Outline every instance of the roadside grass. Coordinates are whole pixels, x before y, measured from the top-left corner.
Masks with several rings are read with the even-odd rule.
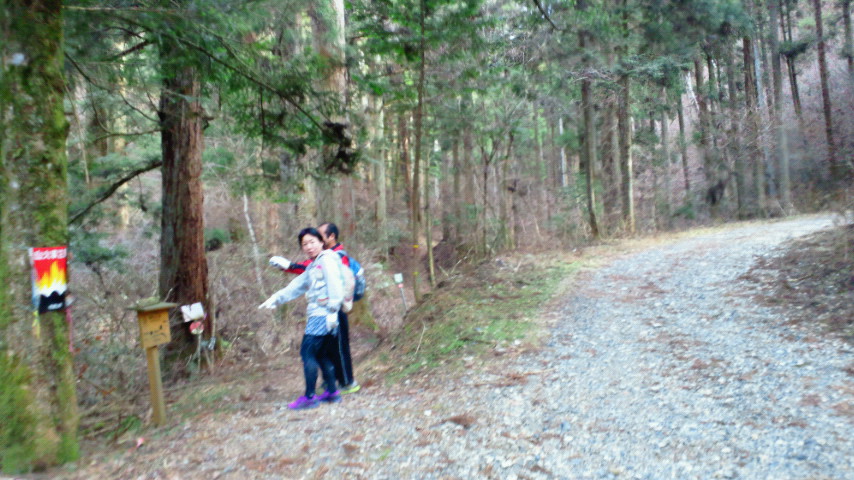
[[[453,371],[490,351],[524,346],[535,347],[544,327],[539,318],[551,300],[566,283],[566,279],[579,270],[583,262],[573,255],[549,255],[517,254],[484,262],[470,270],[443,281],[419,306],[408,313],[403,328],[392,334],[379,353],[372,355],[364,369],[368,372],[380,373],[383,381],[394,384],[412,375],[442,366],[444,370]]]

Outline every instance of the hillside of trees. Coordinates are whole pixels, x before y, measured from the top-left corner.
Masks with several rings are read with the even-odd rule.
[[[82,421],[91,435],[144,421],[136,406],[147,397],[147,379],[133,305],[150,298],[182,304],[201,302],[206,310],[203,359],[195,358],[197,342],[177,313],[171,320],[171,342],[161,348],[166,384],[212,372],[236,358],[275,358],[297,347],[304,305],[263,313],[255,307],[289,279],[266,265],[271,254],[301,260],[295,234],[303,227],[334,221],[349,252],[366,267],[370,291],[354,315],[356,325],[382,337],[406,324],[400,292],[410,309],[457,270],[504,252],[571,248],[614,238],[741,219],[758,219],[854,206],[854,62],[850,0],[577,1],[519,0],[326,0],[8,1],[0,9],[0,275],[0,471],[15,473],[42,469],[78,458]],[[69,247],[69,306],[64,311],[33,314],[28,247]],[[391,281],[394,273],[404,274],[403,291]]]

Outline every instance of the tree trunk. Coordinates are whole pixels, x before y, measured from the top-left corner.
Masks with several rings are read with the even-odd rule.
[[[753,160],[753,190],[755,194],[755,209],[754,214],[762,216],[765,214],[764,166],[761,146],[760,124],[761,112],[759,108],[757,81],[756,77],[753,40],[749,37],[742,37],[742,51],[744,66],[744,83],[748,125],[745,143],[745,154]],[[746,166],[745,171],[750,167]]]
[[[692,200],[690,182],[690,173],[688,163],[687,143],[685,133],[684,109],[681,95],[680,94],[677,103],[677,112],[679,128],[679,144],[683,175],[684,179],[685,205],[692,205]]]
[[[535,178],[539,187],[536,194],[540,197],[539,205],[541,214],[534,213],[534,223],[538,236],[540,235],[539,223],[539,219],[549,217],[549,190],[548,186],[549,170],[548,164],[545,153],[543,134],[540,130],[540,124],[541,120],[540,113],[540,108],[538,104],[534,102],[533,107],[533,115],[537,164]]]
[[[762,150],[762,176],[761,180],[763,191],[761,207],[763,214],[770,214],[770,200],[777,197],[776,181],[774,177],[774,159],[770,151],[769,143],[764,137],[765,130],[760,128],[757,132],[760,136],[760,143]],[[753,42],[754,74],[758,102],[757,109],[757,118],[761,125],[767,125],[771,120],[772,116],[766,92],[767,75],[763,69],[763,65],[767,66],[767,62],[755,42]],[[767,121],[764,116],[766,112],[769,117]]]
[[[432,290],[436,284],[435,265],[435,261],[433,253],[433,245],[432,230],[433,220],[431,196],[432,192],[430,186],[433,180],[429,172],[429,162],[424,162],[424,169],[423,176],[425,180],[424,189],[424,224],[425,240],[424,248],[426,249],[428,282]]]
[[[797,77],[797,72],[795,66],[795,57],[786,57],[787,69],[793,105],[798,122],[801,135],[805,130],[805,126],[802,112],[802,108]]]
[[[828,159],[830,167],[831,178],[835,179],[839,179],[843,178],[843,170],[838,162],[836,148],[834,141],[834,136],[832,114],[829,85],[828,70],[826,56],[826,46],[823,31],[822,11],[821,0],[813,0],[818,46],[818,56],[821,90],[825,124],[825,129],[828,146]]]
[[[387,113],[385,105],[380,108],[380,118],[379,123],[382,127],[382,131],[378,137],[379,143],[382,145],[376,166],[376,172],[374,185],[376,189],[377,198],[376,209],[376,224],[379,231],[384,234],[387,230],[388,209],[387,188],[387,167],[390,157],[390,149],[387,145],[386,138],[392,131],[390,119],[391,115]]]
[[[435,180],[438,190],[438,196],[437,200],[439,204],[440,214],[439,220],[442,234],[442,239],[448,239],[451,235],[451,224],[450,220],[453,214],[453,204],[450,196],[452,176],[453,161],[454,143],[449,151],[445,151],[441,152],[440,161],[440,172],[438,176]]]
[[[426,0],[421,0],[419,16],[420,40],[417,89],[417,102],[414,114],[415,142],[415,150],[413,168],[411,209],[410,214],[410,225],[413,249],[413,275],[415,276],[414,293],[416,303],[420,303],[420,294],[418,280],[419,257],[418,253],[421,224],[422,220],[421,215],[420,192],[422,153],[424,102],[424,93],[426,74],[426,46],[425,33]],[[431,245],[425,245],[424,248],[430,249]]]
[[[635,233],[635,213],[633,183],[633,164],[631,148],[632,144],[632,133],[630,111],[630,80],[628,76],[623,76],[620,81],[618,112],[619,150],[619,158],[622,177],[621,183],[622,205],[622,212],[623,220],[627,233],[631,234]]]
[[[488,156],[482,147],[481,149],[482,163],[481,167],[482,183],[481,187],[482,205],[479,213],[480,239],[480,250],[482,255],[486,255],[489,251],[488,244],[488,229],[487,214],[489,203],[488,195],[489,173],[491,162],[497,148],[497,144],[493,142],[492,151]]]
[[[710,123],[708,101],[708,92],[704,80],[703,65],[700,58],[695,58],[694,63],[695,87],[699,113],[699,149],[702,162],[706,187],[710,187],[716,183],[716,180],[712,166],[709,152],[710,146]]]
[[[510,176],[509,172],[512,159],[514,136],[512,130],[508,135],[508,141],[506,153],[502,159],[500,167],[500,178],[497,183],[498,189],[497,193],[499,201],[499,223],[501,230],[499,237],[501,241],[500,247],[506,249],[514,249],[514,238],[512,212],[512,194],[510,188]]]
[[[399,179],[402,178],[403,184],[403,188],[394,189],[396,191],[402,191],[407,206],[408,212],[412,212],[412,198],[413,192],[411,170],[411,165],[410,144],[408,118],[409,112],[404,111],[398,113],[398,126],[397,124],[398,139],[399,167],[395,170],[395,174]],[[399,187],[400,180],[397,183]]]
[[[562,114],[558,119],[558,133],[561,143],[559,150],[558,178],[557,187],[561,189],[570,185],[569,174],[569,170],[565,146],[563,145],[564,127],[564,120]]]
[[[670,144],[669,125],[668,115],[666,110],[662,110],[660,119],[661,127],[661,139],[664,175],[664,214],[668,228],[671,218],[671,191],[672,185]],[[662,88],[662,101],[666,101],[667,97],[667,93],[666,89]]]
[[[734,163],[733,170],[735,181],[738,217],[745,218],[747,214],[745,174],[744,167],[744,151],[741,136],[742,129],[740,120],[741,116],[740,110],[743,105],[738,100],[736,88],[736,81],[737,75],[732,51],[727,50],[725,54],[728,97],[728,103],[730,119],[730,129],[727,136]]]
[[[68,204],[66,143],[69,129],[64,110],[65,86],[63,75],[63,21],[61,0],[36,1],[11,0],[4,5],[0,18],[4,25],[3,42],[0,46],[0,138],[0,278],[4,279],[0,291],[0,414],[0,469],[5,472],[17,473],[75,460],[79,454],[77,435],[79,420],[73,363],[69,340],[70,327],[63,312],[52,312],[36,317],[36,324],[41,324],[40,341],[27,329],[35,319],[22,306],[31,303],[30,270],[22,247],[68,246],[67,211]]]
[[[164,75],[159,114],[161,124],[162,184],[161,253],[159,288],[159,295],[162,300],[184,304],[202,302],[207,310],[208,271],[204,249],[203,192],[201,177],[202,168],[203,135],[202,122],[203,112],[199,99],[201,91],[195,68],[177,64],[181,55],[179,46],[164,39],[161,54]],[[173,341],[169,344],[190,354],[193,350],[195,339],[183,322],[172,326]],[[210,325],[206,325],[205,331],[210,331]]]
[[[844,32],[844,56],[847,62],[850,83],[854,83],[854,42],[852,42],[851,2],[851,0],[842,0],[843,34]]]
[[[767,1],[770,16],[769,39],[771,54],[773,93],[773,117],[772,122],[775,133],[777,152],[777,159],[779,170],[778,174],[780,201],[782,208],[787,212],[792,210],[789,170],[789,163],[788,142],[782,115],[782,70],[781,66],[778,30],[779,24],[779,17],[778,4],[776,0]]]
[[[461,175],[463,176],[464,185],[463,192],[463,214],[459,220],[460,224],[469,226],[461,231],[468,232],[470,235],[461,235],[463,241],[473,241],[475,235],[478,231],[477,220],[478,222],[477,207],[476,175],[477,175],[474,158],[474,142],[472,132],[470,128],[465,128],[462,133],[463,137],[462,158],[463,163]]]
[[[798,122],[800,134],[803,135],[805,131],[805,126],[803,118],[796,68],[796,55],[786,55],[786,60],[788,77],[793,105]],[[792,18],[791,11],[795,3],[781,0],[780,2],[782,14],[781,17],[781,27],[784,41],[793,42],[792,23]]]
[[[596,161],[596,130],[594,122],[594,108],[591,89],[593,84],[590,78],[591,73],[586,67],[581,80],[581,105],[583,113],[584,129],[584,159],[586,163],[588,220],[593,238],[597,240],[600,234],[596,210],[595,181]],[[589,33],[583,30],[579,34],[579,45],[582,53],[588,48],[589,40]],[[580,10],[585,8],[579,5]]]
[[[444,200],[449,206],[449,218],[444,221],[447,223],[447,234],[442,238],[452,245],[457,245],[459,241],[459,237],[458,233],[460,228],[462,213],[461,182],[461,167],[460,144],[459,138],[455,137],[452,147],[450,173],[452,180],[450,195],[446,196]]]
[[[619,193],[620,179],[618,175],[619,167],[617,124],[616,102],[608,100],[604,109],[603,124],[602,129],[603,133],[600,151],[601,151],[602,179],[603,188],[602,193],[602,201],[604,216],[602,223],[603,229],[610,231],[620,217],[620,197]]]

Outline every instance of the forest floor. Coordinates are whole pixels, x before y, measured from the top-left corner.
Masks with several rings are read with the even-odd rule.
[[[854,415],[854,225],[836,226],[828,215],[727,225],[656,238],[617,242],[572,252],[501,257],[449,280],[407,319],[409,327],[376,345],[356,327],[353,342],[361,391],[344,397],[344,402],[301,412],[288,411],[286,404],[302,393],[302,379],[298,353],[262,365],[232,366],[167,393],[168,423],[85,443],[82,460],[49,472],[16,478],[108,479],[449,478],[844,478],[854,467],[854,449],[849,441]]]

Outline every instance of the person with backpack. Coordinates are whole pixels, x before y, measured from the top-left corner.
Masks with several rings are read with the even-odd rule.
[[[341,386],[342,393],[356,393],[361,387],[354,377],[349,339],[349,321],[347,313],[343,310],[339,310],[338,361],[336,365],[336,377]],[[325,222],[318,227],[318,231],[323,235],[325,247],[339,254],[345,268],[354,267],[358,263],[349,256],[343,246],[338,240],[339,231],[336,225],[330,222]],[[364,278],[362,272],[353,272],[356,283],[353,300],[357,300],[361,298],[358,294],[359,275]]]
[[[323,237],[315,228],[305,228],[298,234],[298,240],[304,253],[309,257],[309,264],[303,267],[303,272],[284,288],[276,292],[257,308],[273,309],[304,294],[307,299],[307,321],[301,346],[300,353],[303,362],[305,383],[305,394],[292,403],[288,404],[288,408],[297,410],[317,407],[320,402],[334,403],[341,401],[340,391],[336,389],[335,366],[338,348],[337,335],[339,318],[338,314],[345,299],[342,265],[337,253],[325,248]],[[325,385],[325,391],[319,395],[315,395],[318,369],[321,371]]]
[[[341,385],[341,394],[356,393],[361,387],[354,377],[349,340],[349,323],[347,314],[342,308],[338,313],[338,334],[337,339],[338,347],[335,362],[335,374],[337,382]],[[339,231],[336,225],[330,222],[323,222],[317,229],[323,237],[324,247],[338,253],[344,268],[355,269],[354,276],[355,283],[353,300],[358,301],[364,295],[365,285],[364,273],[357,261],[349,256],[342,245],[338,240]],[[312,260],[305,260],[298,263],[294,263],[283,257],[275,256],[270,259],[270,264],[279,268],[285,272],[300,275]]]

